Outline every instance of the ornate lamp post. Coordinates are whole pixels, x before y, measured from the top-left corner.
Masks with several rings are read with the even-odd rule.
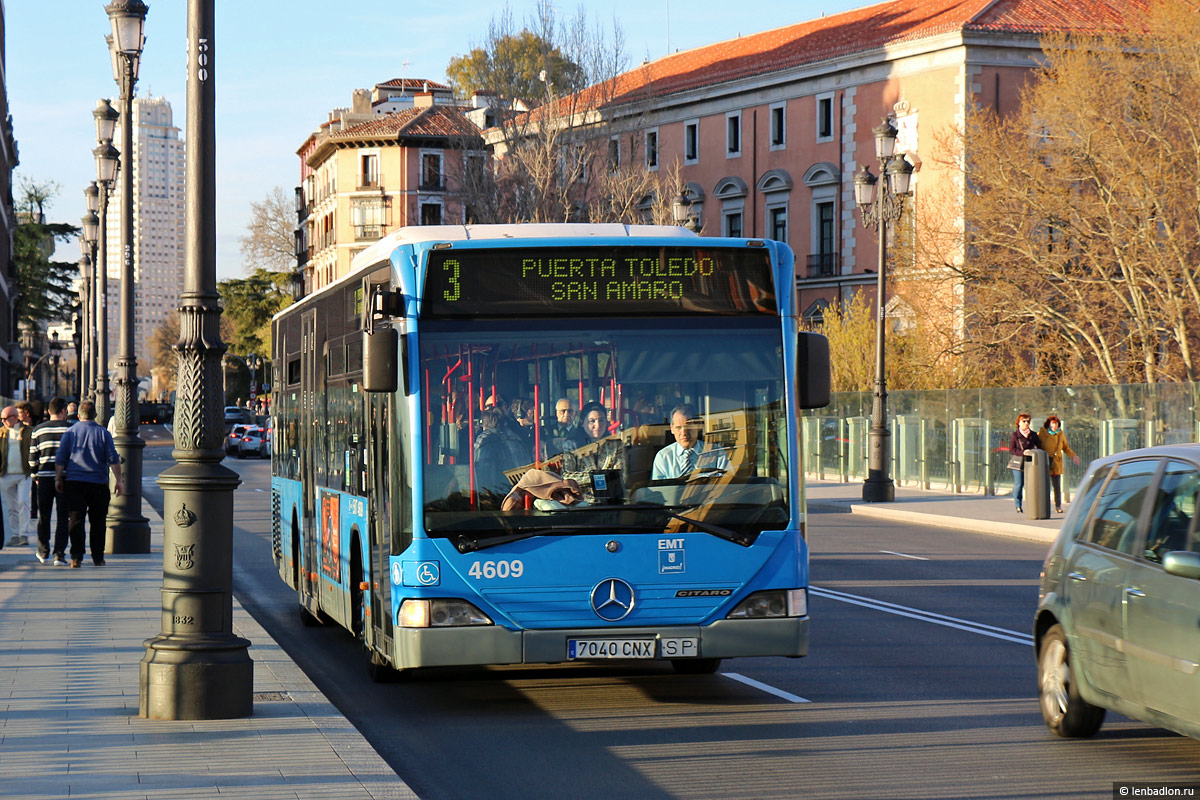
[[[83,358],[82,353],[82,335],[81,330],[83,307],[77,303],[75,312],[72,317],[72,338],[75,355],[75,368],[68,376],[69,386],[72,379],[74,381],[72,392],[75,397],[81,398],[83,390],[82,375]]]
[[[118,115],[107,100],[101,98],[93,112],[99,146],[93,151],[96,159],[97,173],[99,223],[96,253],[93,258],[94,274],[93,289],[95,297],[92,308],[95,345],[93,350],[92,379],[97,409],[97,422],[107,424],[110,408],[108,370],[107,255],[107,222],[109,198],[119,169],[119,151],[111,144]]]
[[[133,195],[133,97],[144,40],[144,24],[148,7],[140,0],[114,0],[105,7],[113,27],[109,52],[113,54],[114,78],[120,88],[122,148],[126,161],[121,177],[121,199],[122,203],[119,342],[116,358],[116,385],[114,439],[125,472],[125,491],[111,502],[107,519],[108,534],[105,551],[116,553],[150,553],[150,530],[148,520],[141,515],[142,451],[146,443],[138,437],[137,362],[135,352],[135,309]]]
[[[50,396],[54,397],[59,395],[59,373],[62,345],[59,339],[59,332],[56,330],[51,332],[51,340],[49,345],[51,360],[51,387]]]
[[[876,367],[871,424],[868,436],[868,474],[863,489],[863,500],[867,502],[886,502],[894,500],[894,485],[890,475],[890,433],[887,425],[885,364],[886,308],[886,247],[888,224],[897,222],[902,215],[904,198],[908,195],[913,168],[903,156],[895,153],[896,129],[887,119],[873,131],[880,168],[886,179],[881,185],[865,163],[854,178],[856,200],[865,226],[876,229],[878,237]]]
[[[698,234],[702,227],[700,219],[701,209],[700,203],[694,200],[685,185],[674,199],[672,203],[672,214],[675,223]]]
[[[174,610],[163,614],[161,634],[147,641],[140,671],[140,716],[158,719],[215,719],[245,717],[252,715],[253,664],[248,655],[249,642],[232,633],[232,543],[234,490],[240,482],[237,474],[221,464],[224,431],[221,362],[225,348],[218,329],[221,310],[216,286],[215,173],[214,0],[188,0],[185,283],[180,308],[179,373],[175,420],[175,458],[179,463],[158,477],[164,493],[164,572],[162,608]]]
[[[89,210],[82,220],[82,236],[80,240],[83,256],[80,263],[82,282],[80,294],[80,304],[83,321],[82,341],[86,352],[81,352],[76,356],[79,363],[81,384],[79,390],[80,400],[94,397],[94,364],[96,356],[95,323],[95,267],[97,255],[97,240],[99,225],[95,210],[91,207],[93,202],[98,206],[98,188],[94,195],[85,194]],[[97,185],[93,181],[91,188],[96,189]]]

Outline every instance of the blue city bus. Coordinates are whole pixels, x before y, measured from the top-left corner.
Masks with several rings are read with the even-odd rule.
[[[798,411],[829,403],[829,351],[825,338],[798,330],[793,254],[775,241],[700,237],[682,228],[612,224],[529,224],[408,227],[395,231],[356,256],[349,274],[281,311],[273,320],[273,556],[281,577],[298,592],[301,618],[309,625],[336,621],[363,642],[369,673],[377,680],[419,667],[609,661],[670,662],[679,673],[712,672],[725,657],[806,656],[808,645],[808,560]]]

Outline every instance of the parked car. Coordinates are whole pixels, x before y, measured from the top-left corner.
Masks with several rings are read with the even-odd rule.
[[[226,455],[238,455],[240,451],[240,441],[247,430],[253,426],[247,424],[234,424],[226,438],[224,444],[224,450]]]
[[[1132,450],[1092,462],[1043,566],[1035,631],[1040,706],[1048,728],[1061,737],[1086,737],[1095,734],[1109,710],[1200,739],[1200,529],[1200,445],[1190,444]]]
[[[242,458],[253,456],[264,458],[268,457],[270,444],[267,432],[264,428],[257,426],[247,426],[238,440],[237,457]]]

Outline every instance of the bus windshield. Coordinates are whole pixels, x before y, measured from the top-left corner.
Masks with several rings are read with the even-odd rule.
[[[702,531],[746,545],[763,531],[788,527],[787,434],[779,317],[641,319],[633,320],[423,320],[419,336],[424,430],[424,525],[428,535],[450,537],[462,551],[529,536],[625,531],[650,533]]]

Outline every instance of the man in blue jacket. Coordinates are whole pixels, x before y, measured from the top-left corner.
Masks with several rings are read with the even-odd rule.
[[[55,459],[56,479],[56,491],[66,493],[69,511],[69,536],[71,544],[71,568],[80,568],[84,552],[84,526],[85,516],[90,529],[90,548],[95,566],[103,566],[106,534],[105,523],[110,498],[108,475],[110,467],[115,479],[115,491],[118,496],[123,493],[123,481],[120,460],[110,433],[94,421],[95,404],[89,400],[79,404],[78,412],[80,420],[63,434]]]

